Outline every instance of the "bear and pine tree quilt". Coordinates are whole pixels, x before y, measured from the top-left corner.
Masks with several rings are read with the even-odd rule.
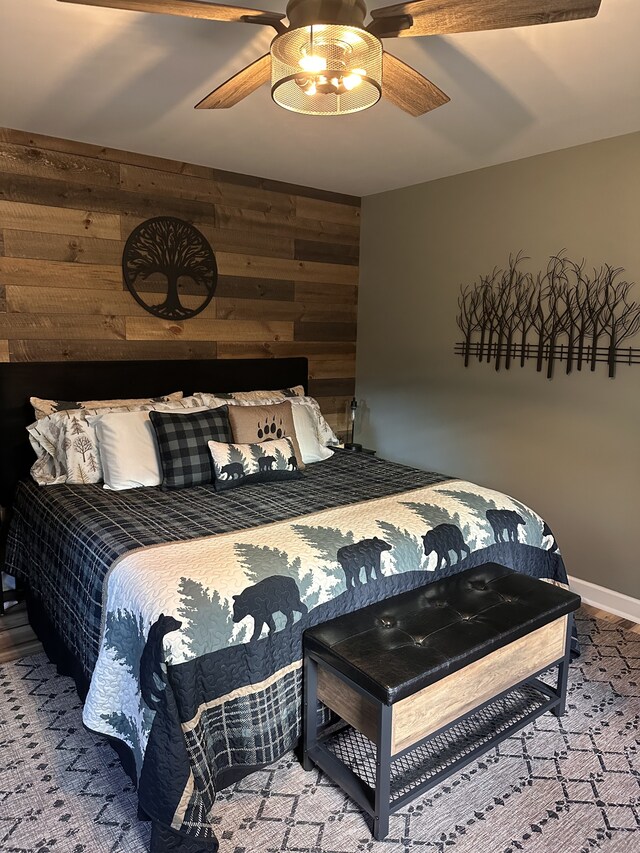
[[[218,849],[213,826],[215,791],[276,760],[297,744],[301,730],[302,633],[307,627],[490,560],[539,578],[564,583],[568,580],[552,532],[537,514],[508,496],[463,481],[446,481],[241,530],[129,551],[114,562],[105,579],[100,647],[84,709],[84,722],[89,728],[126,742],[136,758],[140,807],[153,820],[152,851],[202,851]]]

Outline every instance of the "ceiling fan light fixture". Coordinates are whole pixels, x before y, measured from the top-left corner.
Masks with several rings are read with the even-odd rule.
[[[382,69],[382,45],[379,39],[360,27],[338,24],[306,25],[292,29],[275,38],[271,47],[272,69],[272,98],[279,105],[288,110],[309,115],[341,115],[358,112],[376,104],[381,97]]]

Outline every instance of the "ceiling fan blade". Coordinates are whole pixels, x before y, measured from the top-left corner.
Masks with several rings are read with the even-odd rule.
[[[270,82],[271,76],[271,54],[267,53],[240,71],[215,89],[196,105],[195,109],[220,109],[232,107],[266,83]]]
[[[371,27],[378,37],[396,37],[438,35],[516,27],[566,21],[594,17],[599,11],[601,0],[481,0],[416,0],[371,10],[373,21]],[[403,16],[412,16],[413,24],[408,27],[403,22]],[[383,28],[383,19],[390,19],[388,29]]]
[[[382,90],[383,96],[401,109],[413,116],[419,116],[450,101],[449,97],[430,81],[414,69],[407,65],[399,59],[385,51],[383,55],[383,67]]]
[[[159,13],[217,21],[262,23],[268,25],[276,26],[286,16],[282,13],[259,10],[248,8],[214,4],[200,0],[58,0],[63,2],[133,11]]]

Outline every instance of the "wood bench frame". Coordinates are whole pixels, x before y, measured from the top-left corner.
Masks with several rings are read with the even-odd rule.
[[[316,764],[373,818],[372,829],[375,838],[380,841],[388,835],[390,815],[424,792],[484,753],[547,711],[561,717],[565,711],[573,619],[571,613],[537,629],[392,705],[385,704],[312,652],[305,651],[304,663],[303,767],[310,771]],[[529,684],[547,697],[542,704],[498,734],[480,742],[477,746],[422,782],[391,800],[391,763],[524,684]],[[376,747],[376,783],[373,789],[326,746],[326,741],[348,724],[370,740]],[[320,730],[318,726],[319,701],[331,709],[342,720],[338,727],[334,724]],[[554,666],[558,667],[556,689],[539,680],[539,675]]]

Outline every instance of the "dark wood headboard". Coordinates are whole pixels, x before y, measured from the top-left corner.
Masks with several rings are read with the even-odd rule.
[[[25,428],[35,419],[29,402],[30,395],[48,399],[74,400],[151,397],[182,390],[187,395],[197,391],[217,391],[221,392],[287,388],[298,384],[308,388],[308,363],[306,358],[263,359],[236,359],[153,361],[52,362],[42,363],[0,363],[0,507],[10,507],[18,480],[29,475],[29,470],[35,458]]]

